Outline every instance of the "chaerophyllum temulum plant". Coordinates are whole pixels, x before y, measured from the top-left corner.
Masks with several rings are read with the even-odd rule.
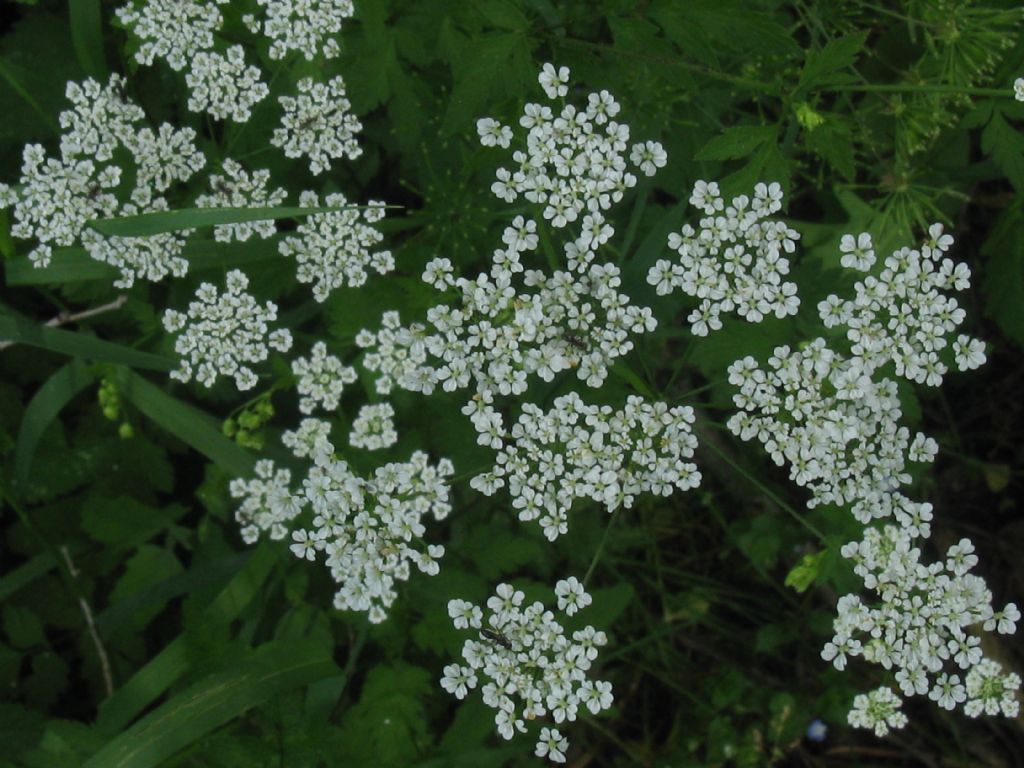
[[[639,339],[675,322],[698,344],[713,345],[726,324],[811,316],[810,331],[762,357],[741,356],[720,372],[733,388],[733,411],[724,423],[733,438],[758,444],[805,494],[807,507],[853,517],[862,533],[840,549],[863,588],[837,599],[832,638],[822,637],[821,659],[840,670],[870,662],[883,668],[886,682],[850,701],[849,723],[882,736],[907,724],[903,701],[921,696],[948,710],[1017,718],[1020,678],[983,649],[984,633],[1013,634],[1021,614],[1014,603],[996,604],[966,537],[934,554],[930,523],[943,504],[914,499],[911,467],[935,460],[939,444],[904,424],[900,385],[938,388],[949,374],[985,364],[985,343],[960,331],[968,315],[955,296],[970,287],[971,274],[942,222],[921,228],[919,240],[877,255],[872,232],[850,232],[832,244],[851,286],[845,295],[829,294],[808,311],[792,266],[801,259],[801,232],[785,215],[785,188],[768,174],[729,196],[719,182],[695,179],[677,194],[688,200],[686,223],[668,235],[643,278],[655,295],[679,303],[665,314],[635,302],[625,286],[619,207],[669,163],[662,142],[632,135],[627,112],[607,89],[586,90],[572,81],[569,67],[544,62],[536,79],[544,99],[526,102],[512,125],[484,116],[475,123],[476,138],[497,159],[490,194],[506,207],[500,236],[468,271],[440,251],[415,276],[432,291],[429,305],[375,307],[347,348],[288,327],[286,309],[263,297],[242,265],[198,286],[189,301],[159,310],[175,361],[171,379],[208,388],[228,380],[241,394],[256,389],[276,370],[272,394],[300,413],[246,475],[230,480],[239,538],[249,545],[268,537],[304,560],[326,566],[335,587],[333,607],[386,623],[410,579],[436,575],[446,566],[442,521],[474,510],[457,506],[463,490],[490,498],[556,548],[575,515],[606,514],[625,526],[642,496],[677,498],[701,488],[701,404],[661,400],[629,362]],[[268,241],[315,306],[340,292],[395,278],[403,263],[401,238],[385,247],[386,202],[345,195],[338,171],[363,153],[344,74],[323,75],[317,64],[341,54],[338,37],[357,9],[349,2],[181,2],[130,2],[116,11],[142,67],[164,62],[184,86],[187,110],[223,127],[224,146],[170,121],[153,126],[121,75],[69,83],[57,150],[25,146],[21,179],[0,187],[0,204],[12,212],[11,234],[30,243],[32,265],[44,269],[75,246],[118,271],[115,288],[185,279],[203,234],[240,249]],[[462,700],[478,693],[502,739],[528,732],[537,756],[565,763],[573,721],[613,708],[616,693],[602,675],[600,650],[615,643],[602,627],[569,625],[594,600],[587,590],[601,547],[585,573],[565,574],[549,587],[553,602],[530,601],[514,583],[497,583],[483,607],[455,593],[442,609],[464,637],[461,654],[440,669],[440,687]],[[422,446],[365,472],[366,457],[400,446],[403,416],[396,394],[458,396],[484,467],[461,467]],[[275,121],[266,146],[237,157],[230,152],[253,120]],[[278,187],[263,151],[300,165],[304,186]],[[275,412],[261,398],[259,415],[243,410],[244,428],[262,429]],[[605,384],[617,375],[636,392],[610,403]],[[1024,102],[1024,77],[1011,94]]]

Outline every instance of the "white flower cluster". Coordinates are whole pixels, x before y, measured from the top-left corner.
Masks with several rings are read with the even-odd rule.
[[[1003,673],[998,663],[983,657],[980,637],[967,631],[974,625],[1012,635],[1021,614],[1012,602],[997,614],[991,606],[992,595],[981,578],[969,573],[978,560],[970,541],[964,538],[947,550],[945,561],[924,565],[916,540],[928,534],[912,527],[887,525],[883,529],[867,528],[861,541],[846,544],[841,553],[855,563],[855,571],[878,598],[877,606],[866,605],[857,595],[846,595],[839,601],[833,639],[822,650],[822,658],[843,670],[849,657],[861,657],[895,671],[895,678],[904,696],[925,695],[949,711],[960,705],[972,718],[982,713],[1016,717],[1020,707],[1015,695],[1021,680],[1015,673]],[[874,728],[878,735],[884,735],[888,727],[899,728],[907,721],[903,715],[882,715],[887,706],[899,706],[899,697],[887,688],[871,693],[866,701],[859,696],[848,719],[854,726]],[[943,670],[950,661],[966,679]]]
[[[339,74],[326,83],[317,82],[308,76],[297,83],[298,96],[281,96],[279,100],[284,109],[281,124],[272,134],[271,143],[281,149],[288,158],[309,157],[311,173],[318,175],[331,167],[331,160],[341,158],[356,159],[363,152],[355,137],[363,127],[351,110],[351,104],[347,98],[343,79]]]
[[[764,370],[749,356],[733,363],[729,369],[729,382],[740,390],[733,398],[739,412],[730,417],[726,426],[743,440],[758,439],[778,466],[790,465],[790,479],[811,491],[808,507],[821,504],[852,505],[852,513],[863,524],[874,518],[921,514],[897,489],[911,480],[906,471],[906,457],[914,461],[931,461],[938,449],[934,441],[898,425],[902,413],[896,385],[888,378],[876,383],[856,365],[829,349],[820,337],[796,352],[787,346],[776,347]]]
[[[450,278],[451,265],[444,258],[429,265],[424,280],[446,283],[461,294],[461,306],[437,305],[426,314],[434,332],[428,334],[421,323],[402,329],[396,313],[386,313],[380,332],[361,331],[356,340],[359,346],[376,348],[363,361],[367,369],[378,373],[377,391],[386,395],[395,384],[404,389],[429,394],[439,384],[448,392],[474,384],[477,394],[488,400],[496,395],[522,395],[527,389],[529,376],[534,374],[549,382],[561,371],[575,369],[577,377],[591,387],[602,386],[612,362],[634,348],[628,334],[654,330],[656,323],[649,309],[632,306],[627,296],[616,291],[622,280],[617,266],[590,264],[578,274],[558,270],[550,278],[538,270],[527,270],[522,277],[525,290],[517,291],[512,282],[514,274],[522,270],[518,250],[496,251],[490,275],[480,273],[475,280]],[[528,228],[520,216],[506,231],[506,238]],[[520,249],[535,247],[536,237],[531,241],[518,241]]]
[[[132,2],[116,10],[117,18],[143,42],[136,54],[137,62],[149,66],[157,58],[165,59],[172,69],[179,72],[187,68],[186,82],[190,90],[188,106],[191,111],[208,113],[216,119],[231,118],[237,122],[246,122],[251,116],[251,108],[269,94],[269,87],[260,80],[261,72],[258,67],[246,65],[242,45],[231,46],[224,54],[215,49],[214,33],[220,29],[223,19],[219,6],[227,4],[230,0],[214,0],[210,2],[196,2],[192,0],[144,0],[140,5]]]
[[[248,480],[236,478],[229,483],[231,498],[244,500],[235,512],[235,519],[241,526],[242,539],[248,544],[255,544],[259,539],[261,532],[268,532],[272,540],[283,540],[288,534],[287,525],[302,511],[298,501],[290,492],[291,474],[288,469],[275,469],[272,460],[263,459],[256,462],[255,477]]]
[[[170,333],[176,333],[175,352],[181,358],[179,368],[171,373],[171,377],[187,383],[193,376],[206,387],[212,387],[218,375],[233,376],[239,391],[251,389],[257,382],[256,373],[247,365],[265,361],[269,354],[268,346],[285,353],[291,347],[292,337],[287,329],[268,330],[268,324],[277,320],[277,306],[268,300],[262,309],[250,294],[246,293],[249,278],[242,272],[234,269],[226,276],[226,291],[221,295],[212,283],[202,283],[196,292],[196,300],[190,303],[187,314],[168,308],[163,317],[164,328]]]
[[[436,521],[444,519],[450,511],[448,478],[454,469],[446,458],[431,466],[425,453],[415,452],[407,462],[390,463],[376,469],[369,480],[355,474],[346,462],[336,459],[328,437],[328,423],[306,418],[297,433],[286,433],[285,442],[299,458],[310,457],[314,460],[293,503],[313,511],[312,525],[292,531],[292,552],[311,561],[322,551],[333,578],[340,586],[333,603],[338,610],[367,611],[370,622],[381,623],[396,598],[395,583],[409,578],[411,564],[431,576],[439,572],[438,559],[444,555],[443,545],[422,545],[423,518],[430,513]]]
[[[393,422],[395,413],[392,405],[388,403],[363,405],[353,423],[349,439],[350,445],[367,450],[380,450],[394,445],[399,438]]]
[[[24,148],[22,175],[18,188],[0,184],[0,207],[13,207],[15,221],[11,230],[15,237],[39,241],[28,256],[36,267],[48,266],[54,247],[70,247],[80,241],[93,258],[113,265],[122,273],[114,286],[129,289],[137,277],[157,281],[169,274],[183,276],[188,264],[181,256],[187,232],[169,233],[143,238],[107,238],[86,227],[88,220],[166,210],[167,202],[159,195],[177,183],[187,181],[206,161],[195,145],[196,133],[190,128],[176,129],[165,123],[156,131],[139,125],[146,113],[123,97],[125,79],[114,74],[105,87],[90,79],[81,84],[68,82],[66,94],[73,107],[60,114],[62,132],[59,158],[48,158],[40,145],[28,145]],[[118,197],[127,197],[123,206]]]
[[[679,233],[669,234],[668,245],[680,255],[678,261],[660,260],[649,270],[647,281],[661,296],[678,289],[701,302],[688,317],[693,335],[704,336],[722,327],[721,314],[734,311],[748,322],[757,323],[772,314],[779,318],[795,314],[799,306],[795,283],[783,281],[783,277],[789,273],[789,262],[783,253],[793,253],[799,234],[782,221],[768,218],[781,209],[783,193],[778,183],[757,183],[752,199],[740,194],[726,206],[716,182],[697,181],[689,201],[703,212],[696,231],[687,223]]]
[[[262,73],[258,67],[246,64],[242,46],[234,45],[224,54],[214,51],[200,51],[193,57],[190,70],[186,75],[186,82],[190,90],[188,108],[195,112],[206,112],[216,119],[221,120],[231,117],[236,123],[248,122],[252,113],[252,107],[269,95],[269,87],[260,78]]]
[[[165,59],[174,70],[182,71],[198,53],[212,48],[214,44],[213,33],[220,28],[223,20],[219,6],[227,4],[230,0],[218,0],[198,2],[191,0],[142,0],[142,3],[130,2],[116,11],[117,18],[143,42],[136,54],[136,61],[149,67],[156,58]]]
[[[576,498],[589,498],[612,512],[620,506],[631,508],[638,494],[648,492],[667,497],[676,488],[684,491],[698,486],[701,476],[695,464],[685,461],[693,456],[698,441],[691,431],[694,416],[692,408],[648,403],[638,396],[630,396],[623,409],[585,404],[575,392],[557,398],[547,414],[531,402],[524,404],[520,417],[508,436],[503,434],[502,415],[478,398],[464,409],[479,433],[478,443],[499,450],[494,469],[473,478],[471,486],[489,496],[507,483],[521,521],[539,520],[546,537],[552,541],[568,531],[568,513]]]
[[[512,158],[518,169],[499,168],[491,192],[508,203],[522,195],[531,202],[543,205],[543,217],[558,229],[576,221],[586,210],[592,213],[606,210],[621,199],[625,190],[635,186],[637,178],[627,170],[626,152],[629,147],[630,128],[611,119],[620,112],[620,106],[607,91],[589,94],[587,107],[582,110],[570,104],[564,105],[557,117],[549,106],[532,103],[526,105],[519,123],[526,130],[525,151],[516,150]],[[630,160],[648,176],[667,163],[667,155],[656,141],[633,146]],[[568,92],[569,69],[563,66],[557,71],[546,63],[538,78],[549,99],[563,98]],[[511,144],[512,130],[490,118],[483,118],[476,124],[482,145],[506,148]]]
[[[312,61],[319,52],[329,59],[335,57],[341,52],[336,37],[341,31],[343,21],[353,15],[355,9],[351,0],[258,0],[267,17],[261,20],[252,14],[243,15],[243,21],[253,33],[262,35],[272,41],[269,52],[272,59],[283,59],[291,50],[300,51],[307,60]]]
[[[222,167],[223,175],[215,174],[210,177],[211,193],[200,195],[194,203],[201,208],[258,208],[279,206],[285,201],[286,193],[281,187],[268,192],[270,174],[268,170],[261,169],[249,174],[240,163],[231,159],[224,159]],[[252,237],[269,238],[277,232],[274,220],[262,220],[214,226],[214,237],[218,242],[247,241]]]
[[[966,315],[955,299],[941,293],[950,290],[964,291],[970,284],[970,269],[944,256],[954,242],[939,223],[929,227],[929,236],[919,250],[902,247],[885,260],[884,268],[877,278],[869,275],[856,283],[854,299],[844,301],[832,294],[818,304],[819,312],[826,327],[845,326],[853,355],[867,374],[891,361],[897,375],[918,383],[939,387],[948,368],[940,356]],[[976,368],[985,362],[984,343],[961,334],[952,345],[956,364],[961,371]],[[869,268],[874,259],[869,237],[861,235],[853,259],[845,264],[860,260],[859,269]],[[853,238],[847,235],[843,246],[849,247]]]
[[[607,639],[604,633],[589,626],[573,632],[570,638],[553,613],[540,602],[524,605],[525,594],[508,584],[500,584],[486,603],[489,613],[486,620],[480,607],[459,598],[448,602],[448,612],[456,628],[478,630],[478,638],[465,640],[462,651],[463,663],[446,665],[441,683],[444,689],[461,699],[477,686],[480,677],[487,679],[481,688],[484,703],[497,711],[495,718],[498,734],[510,740],[516,732],[526,733],[525,723],[550,714],[556,724],[575,721],[581,705],[595,715],[610,707],[613,700],[610,682],[587,680],[587,674]],[[536,755],[563,763],[569,742],[555,729],[544,727],[536,746]],[[560,610],[570,615],[588,602],[578,580],[559,581],[556,591]],[[573,602],[567,602],[564,596],[570,593],[577,596]]]
[[[326,196],[324,207],[334,207],[340,210],[309,215],[297,228],[296,236],[283,239],[279,246],[280,253],[287,257],[295,257],[297,261],[297,279],[304,283],[313,283],[313,296],[319,302],[326,300],[332,290],[343,286],[360,287],[366,283],[369,267],[381,275],[394,270],[394,258],[389,250],[371,251],[383,241],[383,236],[373,225],[385,217],[385,207],[383,203],[371,200],[367,206],[350,206],[344,195],[336,193]],[[300,195],[300,206],[307,208],[321,207],[318,195],[310,190]]]
[[[300,396],[299,409],[303,414],[311,414],[318,407],[331,412],[338,408],[345,386],[354,383],[357,379],[356,369],[344,365],[338,357],[328,354],[326,344],[320,340],[314,344],[310,358],[300,357],[294,360],[291,365],[293,374],[297,377],[297,389]]]
[[[902,700],[888,687],[884,686],[865,694],[860,694],[855,697],[854,704],[848,716],[849,723],[855,727],[873,729],[878,738],[889,734],[890,728],[899,729],[905,726],[908,721],[906,715],[901,712]]]
[[[1024,77],[1018,77],[1014,82],[1013,90],[1014,92],[1014,96],[1017,101],[1024,102]]]

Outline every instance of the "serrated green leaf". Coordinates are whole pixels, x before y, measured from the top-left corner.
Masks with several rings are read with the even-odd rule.
[[[986,298],[985,311],[1006,335],[1020,346],[1024,347],[1024,254],[1024,213],[1019,203],[1005,211],[999,219],[994,230],[981,248],[981,252],[987,259],[984,279],[982,286]]]
[[[94,382],[93,376],[81,362],[76,360],[57,371],[42,385],[30,402],[24,413],[16,442],[14,468],[15,480],[22,489],[27,485],[34,455],[39,442],[44,432],[70,400],[87,387]]]
[[[764,144],[775,139],[777,128],[772,125],[739,125],[727,128],[719,135],[707,142],[696,154],[694,159],[700,161],[711,161],[746,158]]]
[[[303,641],[269,642],[247,659],[232,662],[224,671],[210,675],[173,698],[114,739],[86,762],[84,768],[151,768],[159,765],[196,740],[253,707],[291,690],[338,673],[338,668],[317,642]]]
[[[87,334],[39,325],[20,317],[0,316],[0,338],[45,349],[78,358],[115,363],[137,368],[161,371],[171,371],[176,363],[171,359],[148,353],[103,340]]]
[[[811,89],[824,85],[836,85],[850,82],[855,79],[854,74],[842,71],[854,65],[859,54],[863,50],[867,33],[858,32],[829,41],[822,49],[811,49],[807,51],[804,66],[799,79],[799,89]]]
[[[982,133],[982,150],[990,155],[1000,169],[1018,192],[1024,191],[1024,134],[1012,128],[1006,121],[1000,111],[995,110],[989,122]]]
[[[519,34],[502,32],[484,36],[471,42],[467,47],[463,59],[455,73],[455,83],[446,113],[441,126],[442,133],[446,135],[467,131],[473,126],[478,118],[483,117],[489,96],[493,95],[496,83],[503,83],[511,70],[514,70],[513,58],[522,45],[522,38]]]

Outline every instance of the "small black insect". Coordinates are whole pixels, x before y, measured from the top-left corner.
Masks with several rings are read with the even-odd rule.
[[[502,633],[498,631],[487,629],[481,629],[481,634],[483,638],[510,651],[512,649],[512,645],[509,639]]]
[[[89,185],[87,189],[87,199],[90,201],[95,201],[99,195],[101,191],[101,187],[98,182],[93,181]]]
[[[568,333],[564,335],[565,340],[573,347],[582,352],[587,352],[587,346],[584,340],[578,335]]]

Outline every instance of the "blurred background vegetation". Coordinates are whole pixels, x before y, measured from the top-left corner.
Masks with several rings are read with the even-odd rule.
[[[183,78],[163,66],[137,67],[132,40],[114,22],[115,2],[10,2],[0,28],[0,180],[16,181],[25,142],[54,146],[65,81],[120,71],[151,119],[195,126],[213,171],[225,154],[270,172],[295,202],[302,188],[403,205],[384,226],[399,269],[316,305],[269,244],[209,248],[185,281],[135,285],[120,308],[64,327],[75,334],[63,351],[20,343],[0,350],[0,483],[0,767],[496,766],[538,765],[527,739],[504,744],[476,696],[457,703],[436,683],[462,643],[445,613],[448,597],[481,600],[503,579],[539,593],[567,574],[583,574],[604,542],[592,580],[595,603],[583,617],[611,636],[599,670],[615,687],[616,703],[608,716],[582,719],[570,729],[572,766],[1024,766],[1021,722],[950,716],[926,700],[908,701],[909,728],[882,740],[844,725],[852,697],[880,683],[879,672],[860,662],[841,674],[820,659],[838,597],[858,585],[839,548],[859,527],[843,509],[804,511],[802,495],[756,446],[739,444],[722,427],[732,407],[724,370],[732,360],[821,335],[814,306],[825,294],[850,291],[854,278],[839,268],[838,240],[846,232],[871,231],[879,253],[913,243],[929,222],[942,221],[958,239],[953,255],[974,272],[966,331],[988,341],[988,364],[976,373],[950,376],[941,391],[900,385],[906,422],[940,441],[938,464],[917,479],[913,495],[936,505],[930,557],[964,535],[974,540],[997,605],[1024,596],[1024,520],[1020,517],[1024,306],[1024,105],[1012,100],[1011,83],[1024,72],[1022,9],[999,0],[562,0],[360,0],[342,35],[343,56],[329,63],[259,61],[282,94],[304,75],[343,75],[364,128],[362,157],[317,180],[269,146],[277,99],[266,99],[245,127],[212,123],[186,111]],[[514,518],[503,495],[481,498],[463,481],[490,463],[450,396],[396,395],[401,441],[379,458],[355,451],[345,458],[362,471],[422,447],[456,462],[455,513],[427,535],[447,548],[439,577],[413,576],[386,624],[332,610],[333,585],[322,568],[295,559],[282,543],[241,544],[226,486],[261,450],[279,459],[278,436],[298,421],[288,368],[279,360],[247,404],[227,385],[208,391],[171,383],[144,353],[171,354],[157,318],[165,307],[185,304],[198,282],[242,264],[259,296],[277,301],[300,346],[321,339],[351,361],[355,334],[393,306],[413,320],[434,298],[418,278],[427,260],[441,254],[471,275],[487,260],[512,212],[487,193],[501,154],[478,147],[474,121],[485,114],[511,124],[525,102],[541,98],[535,74],[545,60],[572,67],[575,98],[606,88],[618,98],[635,138],[661,140],[670,164],[616,207],[613,247],[633,302],[653,307],[660,328],[641,339],[626,364],[661,398],[698,407],[703,487],[610,516],[577,504],[568,534],[553,546]],[[797,317],[750,326],[736,322],[699,344],[685,330],[689,299],[657,297],[644,279],[651,263],[666,254],[665,234],[695,217],[685,202],[696,179],[719,179],[727,195],[750,190],[755,181],[779,181],[787,191],[787,217],[804,236],[793,262],[803,307]],[[70,259],[33,272],[0,213],[1,321],[20,328],[117,300],[107,267]],[[232,2],[221,39],[251,42],[239,20],[251,2]],[[614,377],[589,400],[620,404],[633,389],[628,377]],[[348,392],[336,421],[346,429],[361,402],[377,398],[370,386]],[[1024,669],[1019,643],[985,648],[1017,672]],[[531,387],[528,398],[545,406],[574,382]],[[186,206],[206,183],[199,177],[175,201]],[[816,718],[828,726],[823,741],[806,736]],[[229,440],[220,427],[230,417],[239,428]]]

